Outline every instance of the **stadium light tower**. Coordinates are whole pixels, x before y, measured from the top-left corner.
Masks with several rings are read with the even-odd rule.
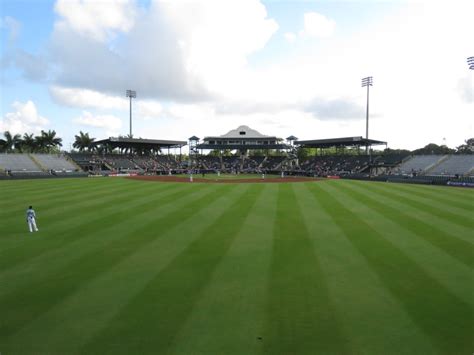
[[[369,133],[368,135],[369,129],[369,87],[373,85],[373,79],[371,75],[370,77],[366,77],[362,79],[362,87],[367,87],[367,96],[366,115],[366,139],[370,138],[369,137]],[[368,153],[368,144],[366,147],[366,153]]]
[[[467,60],[469,68],[469,69],[474,70],[474,57],[468,57]]]
[[[130,99],[130,138],[132,138],[132,98],[136,98],[136,91],[130,90],[126,90],[126,97],[129,97]]]

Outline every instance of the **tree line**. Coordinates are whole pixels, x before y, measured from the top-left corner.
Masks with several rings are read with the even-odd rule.
[[[43,131],[43,129],[40,134],[36,136],[28,133],[24,133],[23,136],[19,134],[11,134],[8,130],[3,133],[4,138],[0,138],[0,152],[13,153],[13,152],[22,153],[56,153],[60,151],[60,147],[62,147],[62,138],[57,137],[54,130]]]
[[[34,134],[26,133],[22,135],[18,134],[13,134],[7,130],[3,134],[3,138],[0,138],[0,152],[5,153],[59,153],[62,146],[62,138],[58,137],[55,130],[50,130],[46,131],[42,130],[39,135],[34,136]],[[88,133],[84,133],[80,131],[79,135],[75,135],[75,142],[73,143],[73,147],[81,152],[86,151],[92,151],[95,138],[91,138]]]

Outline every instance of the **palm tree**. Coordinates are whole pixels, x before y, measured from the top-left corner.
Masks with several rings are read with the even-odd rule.
[[[73,147],[78,149],[81,152],[85,150],[90,151],[92,148],[92,143],[94,142],[95,138],[91,138],[88,133],[84,133],[80,130],[79,135],[75,135],[75,142],[73,143]]]
[[[46,143],[43,134],[34,137],[34,142],[36,149],[37,152],[41,152],[42,153],[46,152]],[[43,131],[41,132],[43,133]]]
[[[5,131],[4,134],[5,140],[2,141],[4,141],[5,149],[7,152],[13,152],[15,148],[19,148],[21,140],[21,136],[19,134],[13,135],[8,131]]]
[[[6,152],[7,148],[7,143],[5,139],[0,139],[0,152]]]
[[[46,152],[50,153],[53,151],[58,149],[58,147],[62,146],[62,138],[56,137],[56,133],[55,130],[48,130],[48,132],[46,132],[42,130],[41,133],[41,138],[40,140]]]
[[[36,148],[36,143],[33,134],[24,133],[21,143],[21,148],[22,152],[34,152]]]

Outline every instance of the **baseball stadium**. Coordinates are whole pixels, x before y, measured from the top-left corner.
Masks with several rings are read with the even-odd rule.
[[[75,151],[65,152],[27,148],[19,139],[14,143],[5,135],[0,161],[0,354],[440,354],[471,354],[474,348],[474,189],[474,158],[471,141],[463,152],[391,151],[386,142],[354,136],[300,141],[289,133],[288,138],[266,135],[242,125],[225,134],[182,140],[112,137],[83,144],[76,135]],[[23,215],[30,204],[35,209],[38,232],[29,233]]]

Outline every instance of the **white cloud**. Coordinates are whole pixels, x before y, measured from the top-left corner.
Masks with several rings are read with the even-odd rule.
[[[138,111],[138,115],[140,119],[141,118],[145,120],[149,120],[151,119],[158,118],[162,115],[163,111],[163,107],[162,106],[159,102],[150,100],[146,100],[144,101],[137,101],[136,106]]]
[[[71,107],[84,109],[85,108],[101,110],[101,111],[112,110],[129,111],[129,99],[124,96],[118,96],[110,95],[87,89],[73,88],[69,88],[58,86],[52,86],[49,88],[50,94],[54,101],[62,105]],[[133,114],[144,120],[148,120],[159,117],[163,112],[163,107],[158,101],[152,100],[146,100],[134,99],[132,104],[133,106]]]
[[[109,38],[113,38],[117,32],[127,32],[133,27],[137,10],[133,1],[125,0],[58,0],[55,5],[55,10],[57,14],[61,16],[61,20],[55,24],[60,28],[67,27],[80,34],[94,39],[98,41],[104,41]]]
[[[122,126],[122,121],[118,117],[111,115],[96,115],[87,111],[83,111],[81,115],[73,120],[73,122],[84,126],[103,129],[108,136],[115,136],[120,133],[120,129]]]
[[[111,41],[97,42],[98,37],[104,41],[105,26],[95,24],[74,25],[73,10],[68,9],[71,13],[67,27],[62,19],[56,24],[51,43],[52,54],[57,70],[54,80],[57,86],[85,88],[102,92],[113,92],[120,88],[124,90],[128,88],[134,89],[144,98],[186,101],[200,101],[219,96],[241,72],[246,67],[248,56],[262,49],[279,27],[273,19],[268,19],[265,6],[257,0],[243,1],[195,1],[187,2],[175,1],[171,2],[159,1],[152,2],[149,8],[140,12],[134,26],[115,43]],[[59,9],[70,6],[68,1],[60,1],[56,4]],[[94,34],[89,36],[82,35],[85,30]],[[72,8],[82,4],[74,0]],[[90,16],[78,15],[81,19]],[[102,16],[91,16],[98,19]]]
[[[291,32],[286,32],[284,35],[284,37],[288,42],[293,43],[296,39],[296,34],[295,34]]]
[[[460,95],[461,98],[467,103],[474,103],[474,78],[472,79],[468,77],[465,77],[458,80],[458,91]]]
[[[311,37],[321,37],[319,38],[330,37],[334,32],[336,27],[336,23],[333,19],[328,18],[323,15],[316,12],[309,12],[304,14],[304,29],[299,34]]]
[[[49,90],[52,97],[57,103],[71,107],[82,108],[92,108],[104,110],[110,109],[111,110],[128,110],[129,104],[125,95],[122,97],[104,94],[97,91],[86,89],[70,88],[58,86],[51,86]]]
[[[9,131],[13,134],[34,133],[38,133],[42,130],[49,124],[49,120],[39,115],[36,105],[30,99],[24,103],[16,101],[11,104],[15,112],[6,113],[0,122],[0,132]]]
[[[298,41],[297,45],[280,48],[275,40],[269,53],[265,52],[267,44],[276,32],[278,24],[268,16],[264,5],[257,0],[213,2],[194,1],[152,2],[148,8],[140,9],[132,27],[107,24],[75,25],[74,14],[62,15],[53,33],[50,47],[55,69],[51,94],[55,101],[69,106],[101,110],[120,110],[128,120],[128,101],[123,95],[125,89],[136,89],[138,97],[133,103],[135,117],[149,119],[146,124],[137,120],[133,130],[144,136],[181,139],[185,136],[224,133],[242,123],[273,135],[274,130],[285,135],[283,128],[301,138],[361,135],[365,133],[365,90],[360,87],[360,79],[371,74],[374,78],[370,102],[370,137],[387,140],[392,147],[415,148],[443,136],[454,145],[472,135],[472,103],[468,103],[469,93],[466,58],[474,53],[474,47],[471,37],[473,1],[455,2],[450,6],[436,1],[395,4],[391,12],[363,22],[337,23],[338,34],[329,41]],[[334,33],[336,24],[332,19],[314,12],[304,17],[304,30],[297,35],[327,37]],[[283,34],[288,41],[298,32]],[[249,58],[258,58],[248,66]]]
[[[214,0],[189,3],[185,2],[174,2],[166,3],[165,11],[170,20],[175,24],[180,37],[180,44],[186,59],[185,64],[187,72],[193,73],[199,78],[206,81],[206,85],[212,90],[217,91],[237,74],[247,64],[247,56],[262,49],[279,27],[274,19],[267,19],[266,7],[257,0],[233,1],[226,1]]]

